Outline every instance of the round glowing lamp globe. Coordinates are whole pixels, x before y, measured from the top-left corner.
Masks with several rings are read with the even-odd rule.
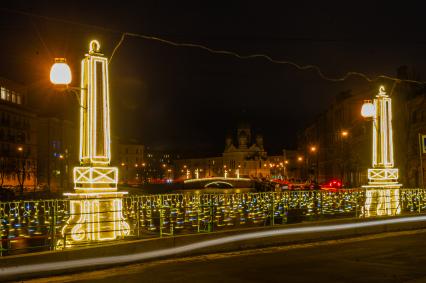
[[[362,106],[361,111],[361,115],[365,118],[370,118],[374,116],[375,114],[375,108],[373,104],[370,100],[366,100]]]
[[[50,73],[50,79],[53,84],[60,85],[67,85],[71,83],[72,77],[70,68],[66,62],[65,58],[55,58],[55,62],[51,68]]]

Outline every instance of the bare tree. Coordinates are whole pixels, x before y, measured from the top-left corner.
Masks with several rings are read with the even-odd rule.
[[[20,194],[23,195],[25,179],[26,179],[27,170],[26,169],[26,160],[24,159],[18,159],[17,162],[16,171],[17,179],[18,181]]]
[[[25,180],[27,176],[28,171],[27,164],[27,159],[29,155],[29,150],[26,150],[21,147],[18,148],[18,153],[16,163],[15,170],[19,186],[19,191],[22,196],[24,191],[24,186]]]

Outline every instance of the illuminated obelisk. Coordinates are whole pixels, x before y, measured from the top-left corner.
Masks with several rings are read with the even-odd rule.
[[[383,86],[381,86],[377,95],[373,102],[373,107],[374,111],[371,115],[373,119],[372,164],[372,168],[368,169],[368,185],[363,186],[366,190],[366,198],[365,211],[364,215],[368,216],[383,215],[394,215],[400,213],[399,200],[399,189],[402,185],[398,183],[398,169],[394,167],[394,154],[391,98],[387,95]]]
[[[122,214],[122,198],[125,192],[117,192],[118,168],[109,166],[111,159],[110,134],[109,91],[108,78],[108,59],[100,53],[100,45],[97,40],[90,41],[89,52],[82,61],[81,86],[80,135],[80,145],[79,156],[81,166],[74,168],[74,185],[75,193],[66,194],[70,199],[70,218],[62,231],[66,245],[72,245],[79,242],[113,240],[121,237],[129,233],[129,226],[124,220]]]

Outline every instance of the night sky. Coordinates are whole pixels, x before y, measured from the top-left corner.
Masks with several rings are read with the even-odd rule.
[[[426,23],[425,10],[420,1],[399,2],[399,5],[376,1],[340,1],[326,2],[278,1],[274,4],[263,1],[200,1],[157,1],[136,3],[121,1],[112,4],[107,1],[7,1],[0,5],[0,76],[29,85],[41,108],[57,104],[58,93],[52,90],[47,76],[54,57],[65,57],[73,70],[73,85],[78,86],[81,60],[88,48],[88,42],[96,37],[101,43],[101,51],[109,57],[122,34],[113,30],[151,35],[174,41],[202,44],[213,48],[234,51],[242,54],[265,53],[277,59],[289,60],[302,64],[317,64],[328,76],[339,76],[348,71],[360,71],[372,76],[383,74],[395,76],[398,66],[407,65],[424,78],[426,71]],[[223,150],[225,135],[233,131],[240,122],[250,123],[256,131],[264,135],[266,150],[270,153],[278,153],[284,148],[296,147],[296,133],[331,104],[335,95],[342,91],[351,90],[355,92],[376,88],[377,84],[354,78],[339,83],[322,80],[314,71],[300,71],[291,66],[274,64],[262,59],[241,60],[227,55],[215,55],[200,49],[177,47],[146,39],[127,37],[115,55],[110,65],[110,77],[113,135],[126,139],[134,138],[155,149],[188,152],[198,155],[220,154]],[[4,8],[31,13],[60,20],[25,16]],[[64,112],[62,107],[52,107],[51,112]],[[70,108],[76,109],[75,103],[66,103]]]

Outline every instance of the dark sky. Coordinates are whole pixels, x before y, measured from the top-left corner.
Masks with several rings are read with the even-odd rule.
[[[92,25],[108,29],[152,35],[175,41],[203,44],[213,48],[231,50],[242,54],[265,53],[277,59],[291,60],[301,64],[313,64],[321,66],[323,72],[330,76],[339,76],[348,71],[360,71],[372,76],[383,74],[395,76],[398,66],[408,65],[420,74],[426,73],[426,23],[425,10],[420,1],[400,2],[391,5],[388,1],[335,1],[328,3],[324,1],[264,1],[137,1],[44,1],[3,1],[0,7],[0,75],[29,85],[31,89],[43,93],[43,106],[50,105],[53,96],[59,94],[52,92],[48,79],[48,72],[54,57],[65,57],[73,70],[74,85],[78,86],[80,73],[79,65],[91,39],[96,38],[101,42],[102,51],[109,57],[122,34],[86,25]],[[358,91],[378,87],[357,77],[341,83],[325,81],[312,71],[300,71],[291,66],[274,64],[261,59],[240,60],[227,55],[215,55],[199,49],[176,47],[150,40],[128,37],[118,50],[110,66],[113,135],[125,138],[135,138],[154,148],[172,150],[212,153],[222,153],[226,133],[232,131],[239,122],[249,122],[257,132],[263,133],[267,150],[271,153],[279,152],[282,148],[295,146],[297,132],[330,104],[337,93],[350,89]],[[5,8],[56,18],[61,21],[22,15],[9,11]]]

